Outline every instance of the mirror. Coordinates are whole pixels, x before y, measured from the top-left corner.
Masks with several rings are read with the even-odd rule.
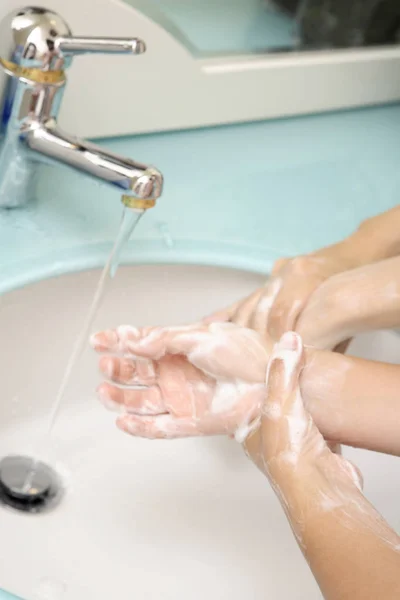
[[[187,0],[124,0],[159,22],[185,44],[193,54],[200,57],[226,55],[298,51],[390,45],[400,42],[400,0]]]

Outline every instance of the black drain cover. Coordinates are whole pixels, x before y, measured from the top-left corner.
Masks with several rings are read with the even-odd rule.
[[[59,477],[53,469],[44,463],[25,456],[13,456],[11,455],[4,458],[0,461],[0,503],[24,512],[38,513],[48,509],[56,504],[60,497],[62,492],[62,488]]]

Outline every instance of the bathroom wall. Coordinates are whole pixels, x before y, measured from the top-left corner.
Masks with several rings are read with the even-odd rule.
[[[258,120],[400,101],[400,46],[336,52],[297,52],[298,37],[294,19],[271,9],[266,0],[217,0],[213,2],[166,2],[175,9],[166,12],[164,4],[154,0],[48,0],[44,4],[62,15],[76,35],[137,36],[146,41],[148,51],[140,56],[77,56],[68,74],[68,81],[60,116],[60,123],[66,130],[85,137],[125,135]],[[21,8],[21,0],[2,0],[0,4],[0,20],[12,9]],[[6,30],[0,34],[0,54],[5,53],[4,42],[9,37]],[[182,6],[191,7],[191,11],[182,11]],[[4,80],[0,76],[0,95]]]

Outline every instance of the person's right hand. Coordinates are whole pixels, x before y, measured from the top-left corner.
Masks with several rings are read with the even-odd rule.
[[[116,409],[122,413],[117,423],[120,428],[133,435],[150,438],[170,438],[194,436],[227,434],[239,440],[246,435],[259,414],[259,409],[265,393],[265,375],[272,343],[251,330],[239,327],[231,323],[214,323],[209,325],[197,324],[181,327],[158,327],[137,329],[132,327],[120,327],[115,330],[99,332],[92,339],[92,344],[96,351],[108,354],[100,359],[100,369],[109,381],[102,383],[98,390],[100,398],[108,407]]]

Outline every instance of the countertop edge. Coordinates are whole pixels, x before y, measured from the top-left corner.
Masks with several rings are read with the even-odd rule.
[[[130,265],[177,264],[213,266],[266,274],[270,272],[275,257],[265,257],[265,249],[253,246],[246,246],[205,241],[177,241],[172,248],[166,248],[164,242],[156,241],[137,241],[128,245],[119,264],[126,266]],[[5,268],[1,274],[0,289],[0,296],[7,293],[50,278],[93,269],[101,269],[104,265],[110,251],[110,244],[101,244],[87,247],[78,247],[73,250],[69,249],[54,255],[43,263],[43,255],[24,262],[24,269],[15,271],[15,265],[11,264],[9,268],[9,274]]]

